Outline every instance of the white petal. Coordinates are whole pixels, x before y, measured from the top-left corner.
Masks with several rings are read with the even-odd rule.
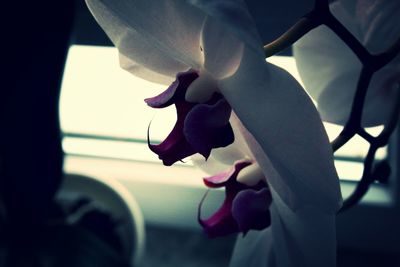
[[[400,12],[400,1],[387,1],[375,0],[373,1],[357,1],[356,9],[354,18],[352,22],[359,28],[361,33],[360,40],[372,54],[383,52],[386,49],[398,39],[400,35],[400,26],[399,22]],[[333,10],[339,16],[343,16],[339,13],[342,10],[335,5],[340,6],[340,4],[336,4],[331,7],[338,10]],[[343,9],[347,8],[342,0]],[[347,23],[344,24],[348,27]]]
[[[322,26],[312,31],[294,45],[294,53],[300,75],[308,92],[317,101],[322,119],[332,123],[344,124],[349,116],[358,78],[361,70],[361,64],[356,57],[338,37],[326,27]],[[362,122],[364,126],[372,126],[385,123],[393,108],[394,100],[397,96],[396,84],[400,82],[400,55],[395,60],[374,75],[368,91]],[[362,27],[361,22],[350,16],[351,12],[343,8],[339,3],[334,3],[331,8],[336,17],[372,52],[383,51],[394,38],[400,36],[400,26],[393,22],[394,18],[388,21],[382,19],[378,16],[376,24],[380,25],[380,29],[371,29],[377,25],[371,24],[369,28]],[[388,25],[393,25],[390,30]],[[376,39],[370,36],[375,35]],[[392,1],[382,1],[388,3]],[[385,29],[384,34],[381,29]]]
[[[285,71],[266,62],[250,49],[246,47],[239,69],[233,76],[220,82],[221,91],[230,104],[247,131],[251,134],[247,136],[246,140],[255,158],[262,169],[269,183],[288,206],[294,210],[308,205],[317,207],[328,212],[339,209],[341,202],[341,196],[338,179],[334,165],[332,151],[325,131],[319,116],[312,102],[298,83]]]
[[[220,79],[228,77],[235,73],[239,66],[243,51],[244,43],[226,27],[226,25],[211,17],[208,17],[203,26],[201,38],[201,43],[204,55],[204,67],[207,72],[213,75],[214,79]]]
[[[253,186],[257,185],[260,181],[265,181],[266,183],[266,179],[262,170],[259,165],[255,162],[253,164],[245,168],[238,174],[237,179],[238,182],[245,184],[249,186]]]
[[[176,78],[163,75],[146,68],[120,53],[119,56],[119,62],[121,67],[136,76],[143,79],[147,80],[151,82],[168,85],[172,83],[175,79]]]
[[[263,55],[260,38],[253,20],[244,1],[240,0],[189,0],[189,2],[203,11],[207,15],[201,33],[201,46],[204,56],[204,72],[211,74],[215,80],[226,78],[234,74],[239,66],[245,44],[261,56]],[[202,95],[202,99],[211,97],[215,90],[208,90],[201,94],[189,89],[185,98],[189,101],[199,100],[198,95]]]
[[[270,228],[260,231],[251,231],[244,237],[239,236],[237,240],[231,261],[230,267],[257,267],[261,266],[276,267],[284,266],[289,267],[305,266],[312,267],[319,267],[321,266],[332,267],[336,266],[336,241],[335,212],[326,213],[309,206],[303,207],[295,212],[291,210],[285,205],[276,193],[272,191],[274,201],[273,201],[270,209],[272,222]]]
[[[187,0],[200,9],[214,20],[225,25],[224,27],[247,45],[252,48],[255,52],[263,54],[262,50],[259,49],[261,44],[260,37],[252,17],[248,10],[246,3],[242,0]]]
[[[225,164],[220,161],[220,160],[215,158],[213,154],[214,150],[213,150],[207,160],[202,156],[198,154],[191,156],[190,158],[192,162],[195,166],[199,168],[207,174],[210,175],[214,175],[225,171],[231,168],[232,164]]]
[[[254,231],[252,230],[247,233],[246,236],[239,235],[237,238],[230,262],[229,267],[258,267],[262,266],[271,267],[276,267],[280,266],[276,264],[275,256],[273,246],[274,241],[272,236],[271,227],[261,231]]]
[[[214,93],[218,93],[219,92],[218,85],[216,79],[208,73],[209,72],[203,70],[202,72],[201,70],[199,77],[192,82],[189,86],[185,95],[185,100],[189,102],[196,103],[203,103],[207,101],[212,97]]]
[[[340,1],[340,5],[342,5],[344,9],[349,16],[352,17],[356,15],[356,7],[359,0],[338,0],[339,3]],[[331,8],[332,10],[332,5]]]
[[[169,1],[155,0],[149,1],[141,0],[121,0],[117,1],[109,0],[87,0],[86,2],[97,21],[105,31],[110,38],[124,56],[151,70],[167,76],[173,77],[177,72],[186,70],[190,67],[200,67],[203,59],[199,46],[201,28],[204,20],[204,13],[183,1]]]

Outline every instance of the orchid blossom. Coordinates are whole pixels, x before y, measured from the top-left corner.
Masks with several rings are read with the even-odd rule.
[[[200,204],[198,219],[204,230],[209,237],[214,237],[221,236],[233,233],[241,232],[245,235],[250,230],[262,230],[270,225],[270,219],[269,206],[272,200],[270,192],[264,179],[251,186],[245,184],[238,181],[238,177],[243,169],[250,167],[256,163],[250,160],[242,160],[234,163],[231,169],[213,176],[208,177],[203,179],[207,187],[215,188],[225,187],[225,191],[226,197],[221,207],[209,218],[205,220],[201,218],[201,206]]]
[[[330,122],[344,125],[348,119],[356,88],[357,81],[362,67],[361,63],[353,52],[334,33],[324,26],[320,26],[306,35],[294,45],[294,53],[300,74],[307,90],[316,101],[323,120]],[[400,14],[400,1],[370,0],[348,0],[333,2],[330,7],[331,11],[335,16],[371,53],[378,53],[382,52],[395,42],[400,36],[400,25],[398,21]],[[394,100],[398,98],[398,93],[400,81],[400,54],[392,62],[374,74],[368,92],[362,120],[363,126],[374,126],[387,123],[395,104]]]
[[[127,0],[86,0],[93,15],[119,50],[121,66],[135,75],[151,81],[167,84],[171,83],[179,72],[194,70],[200,75],[186,90],[185,101],[195,103],[206,103],[217,93],[223,96],[238,118],[238,122],[232,129],[243,136],[250,158],[255,160],[267,182],[272,198],[270,207],[272,226],[264,231],[250,231],[243,237],[239,237],[230,266],[299,266],[334,266],[336,257],[335,248],[335,214],[342,203],[338,179],[334,166],[332,153],[327,136],[315,106],[296,80],[285,71],[265,61],[261,42],[252,18],[242,0],[195,1]],[[213,149],[204,167],[215,164],[219,167],[210,166],[209,170],[217,170],[227,160],[231,166],[238,159],[224,158],[224,150],[228,148]],[[240,182],[250,186],[252,175]],[[214,162],[216,149],[220,155]]]
[[[149,148],[163,160],[164,165],[169,166],[177,161],[194,154],[199,153],[207,159],[210,155],[212,148],[224,147],[232,143],[234,139],[232,128],[229,123],[229,119],[231,111],[230,107],[220,94],[215,93],[209,100],[204,103],[192,103],[185,100],[185,94],[188,89],[199,77],[197,72],[190,70],[189,71],[178,74],[176,79],[166,91],[157,96],[145,100],[148,105],[155,108],[163,108],[175,103],[177,114],[177,121],[173,129],[166,139],[160,145],[151,145],[149,142]],[[209,119],[212,115],[213,119]]]
[[[209,158],[205,159],[204,157],[197,155],[191,156],[193,164],[212,176],[203,179],[206,186],[210,188],[218,188],[225,187],[225,199],[221,206],[213,215],[206,219],[201,219],[201,206],[208,192],[205,195],[199,206],[198,220],[204,231],[210,237],[217,237],[233,233],[242,232],[244,237],[250,230],[262,230],[270,226],[271,221],[269,207],[272,200],[271,192],[269,190],[266,178],[257,162],[251,158],[251,153],[245,142],[243,135],[238,131],[241,127],[237,116],[233,113],[230,120],[233,126],[235,138],[234,143],[225,148],[214,149]]]

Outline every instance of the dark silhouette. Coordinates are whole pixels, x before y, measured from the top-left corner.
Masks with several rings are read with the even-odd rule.
[[[86,227],[64,223],[62,210],[54,198],[61,184],[63,175],[63,155],[61,145],[61,137],[58,114],[58,105],[60,86],[66,55],[70,42],[71,31],[73,23],[74,1],[68,0],[59,0],[55,1],[7,1],[2,4],[2,42],[3,46],[1,60],[2,68],[0,96],[0,266],[127,266],[119,257],[117,250],[113,250],[111,245]]]

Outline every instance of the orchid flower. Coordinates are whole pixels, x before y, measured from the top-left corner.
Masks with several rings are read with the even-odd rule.
[[[230,266],[280,266],[335,266],[335,214],[342,203],[338,179],[329,142],[318,113],[311,100],[294,78],[285,71],[265,62],[261,41],[252,18],[242,0],[191,1],[131,0],[87,0],[87,4],[98,22],[119,50],[121,66],[135,75],[151,81],[167,84],[174,80],[177,73],[195,70],[200,76],[189,85],[185,94],[185,101],[195,103],[206,103],[217,93],[223,96],[239,119],[238,125],[232,126],[243,136],[251,158],[256,161],[266,179],[273,200],[270,206],[272,226],[264,231],[251,231],[239,238]],[[206,164],[213,162],[214,148]],[[221,156],[225,148],[219,148]],[[251,181],[241,180],[245,184]],[[242,246],[248,243],[252,246]]]
[[[234,163],[231,169],[213,176],[208,177],[203,179],[207,187],[214,188],[225,187],[225,191],[226,197],[221,207],[209,218],[205,220],[201,218],[200,204],[198,219],[204,230],[209,237],[214,237],[221,236],[233,233],[241,232],[245,235],[250,230],[262,230],[270,225],[270,219],[269,206],[272,200],[269,190],[265,181],[261,180],[251,186],[249,186],[237,180],[238,176],[244,168],[257,164],[250,160],[242,160]]]
[[[177,114],[177,121],[173,129],[166,139],[160,145],[151,145],[149,142],[149,148],[158,155],[163,161],[164,165],[169,166],[177,161],[197,153],[199,153],[207,159],[210,155],[212,148],[224,147],[232,143],[234,139],[232,128],[229,123],[229,119],[231,111],[230,107],[220,94],[215,93],[206,103],[192,103],[185,100],[185,94],[187,90],[199,77],[197,72],[190,70],[183,73],[178,73],[177,78],[166,91],[157,96],[145,100],[148,105],[155,108],[163,108],[175,103]]]
[[[203,178],[205,185],[210,188],[218,188],[225,187],[225,200],[219,209],[211,216],[207,219],[201,219],[201,207],[208,191],[199,205],[198,220],[204,231],[210,238],[241,232],[245,236],[249,230],[262,230],[270,226],[271,221],[269,209],[272,199],[265,176],[256,161],[251,158],[251,153],[245,142],[243,135],[238,131],[240,122],[238,120],[237,116],[233,113],[230,120],[233,126],[235,138],[234,143],[223,149],[214,149],[208,159],[203,157],[195,155],[191,157],[193,164],[212,176]]]
[[[294,53],[299,71],[301,77],[307,90],[316,101],[323,120],[330,122],[344,125],[348,119],[358,80],[362,65],[356,56],[336,35],[325,26],[321,26],[308,33],[294,45]],[[371,53],[381,53],[396,41],[400,36],[400,25],[398,21],[400,14],[400,1],[370,0],[348,0],[333,2],[330,7],[331,11],[335,16]],[[393,109],[398,94],[400,79],[400,54],[393,61],[373,75],[367,95],[362,121],[363,126],[374,126],[386,123]]]

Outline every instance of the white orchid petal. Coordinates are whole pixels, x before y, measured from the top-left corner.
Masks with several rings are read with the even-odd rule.
[[[170,1],[154,0],[150,1],[130,0],[121,0],[117,1],[109,0],[86,0],[87,4],[97,21],[101,26],[122,54],[147,68],[167,76],[173,76],[178,72],[187,70],[189,67],[200,66],[203,59],[199,47],[200,33],[204,18],[204,13],[183,1]]]
[[[400,35],[400,27],[399,23],[400,11],[400,1],[373,0],[375,1],[358,1],[355,9],[355,13],[353,17],[353,24],[360,29],[361,34],[359,39],[366,47],[373,54],[382,52],[386,49],[398,39]],[[340,4],[331,5],[333,9],[341,10],[335,5],[340,6]],[[343,22],[348,27],[349,23]],[[341,3],[345,8],[343,1]]]
[[[214,157],[214,149],[207,160],[202,156],[198,154],[191,156],[190,158],[192,162],[195,166],[203,171],[207,174],[209,175],[213,175],[226,171],[226,170],[231,168],[232,164],[226,164],[222,162]]]
[[[249,158],[245,156],[241,150],[241,148],[236,146],[236,142],[224,148],[219,148],[213,149],[211,155],[212,153],[213,158],[226,165],[231,166],[238,160]]]
[[[213,94],[218,92],[217,82],[208,72],[204,71],[202,71],[197,79],[192,82],[189,86],[185,95],[185,97],[186,101],[194,103],[203,103],[207,101],[211,98]]]
[[[244,266],[249,267],[253,267],[266,266],[270,267],[287,266],[285,265],[276,265],[276,258],[275,254],[277,254],[280,252],[275,252],[274,246],[274,240],[272,234],[272,230],[274,226],[270,225],[272,226],[261,231],[256,231],[250,230],[245,236],[239,235],[236,240],[234,248],[230,262],[229,267],[240,267]]]
[[[245,168],[239,173],[237,177],[237,181],[244,184],[248,186],[253,186],[257,185],[260,181],[265,181],[266,183],[266,179],[263,172],[259,166],[255,161],[253,164]]]
[[[262,169],[269,183],[288,206],[294,210],[306,205],[314,205],[325,211],[337,210],[341,204],[341,197],[338,179],[333,162],[333,154],[325,131],[318,114],[312,102],[298,83],[285,71],[266,62],[250,49],[245,49],[241,64],[237,72],[230,78],[220,81],[221,91],[230,104],[245,128],[251,133],[246,140],[255,158]]]
[[[313,30],[298,41],[294,46],[293,50],[296,60],[298,70],[307,91],[318,103],[318,108],[324,121],[342,124],[346,122],[349,115],[357,81],[361,68],[361,63],[355,55],[330,29],[325,26],[321,26]],[[342,9],[339,13],[341,14],[340,19],[348,24],[353,25],[353,23],[349,23],[353,18]],[[354,34],[359,35],[357,28],[353,27],[348,29]],[[334,7],[332,12],[337,13]],[[347,60],[341,60],[342,57]],[[330,55],[326,55],[327,51]],[[325,89],[330,88],[330,90]]]
[[[234,249],[233,256],[230,263],[230,267],[239,267],[243,266],[252,267],[266,266],[271,267],[278,267],[282,266],[289,267],[305,266],[310,267],[319,267],[321,266],[332,267],[336,266],[336,252],[335,245],[336,241],[335,212],[327,213],[310,206],[303,207],[295,212],[285,205],[277,194],[272,190],[274,200],[270,208],[272,221],[271,227],[261,231],[250,231],[245,237],[239,236]]]
[[[356,57],[344,43],[332,32],[327,27],[323,26],[310,32],[296,43],[293,50],[300,75],[308,92],[317,102],[323,120],[343,125],[348,119],[362,65]],[[373,126],[386,123],[393,107],[397,94],[396,84],[400,83],[400,56],[396,56],[395,60],[374,75],[369,88],[362,120],[363,126]],[[335,3],[331,5],[331,12],[372,52],[382,52],[395,38],[400,36],[400,26],[392,27],[399,24],[391,23],[400,16],[400,8],[395,17],[391,16],[385,20],[383,14],[377,15],[376,23],[365,28],[355,15],[356,10],[351,11],[347,9],[356,9],[355,3],[343,6],[339,3]],[[380,1],[392,5],[388,1]],[[379,25],[379,29],[374,29]]]
[[[144,67],[136,62],[120,53],[119,56],[119,62],[121,67],[134,75],[138,77],[146,80],[152,82],[160,84],[169,85],[173,82],[175,78],[163,75],[157,72],[155,72],[149,69]]]
[[[226,30],[226,26],[217,20],[211,17],[208,17],[203,25],[201,39],[201,43],[204,55],[204,68],[208,73],[212,74],[215,79],[220,79],[228,77],[235,73],[239,66],[243,51],[244,46],[243,42],[238,39],[238,37],[231,32]]]
[[[220,23],[224,24],[225,29],[236,36],[240,40],[253,49],[255,52],[263,54],[262,50],[259,49],[261,42],[260,37],[252,17],[248,10],[246,3],[242,0],[187,0],[192,4],[202,10],[207,15]]]
[[[357,3],[360,0],[339,0],[337,1],[341,3],[340,4],[344,7],[344,10],[346,10],[347,14],[351,17],[355,16]]]
[[[400,82],[400,71],[389,66],[376,73],[372,78],[366,98],[362,118],[362,126],[369,127],[375,126],[387,123],[395,105],[395,100],[398,96],[398,85]],[[357,83],[356,79],[359,75],[360,71],[351,71],[353,72],[342,73],[340,77],[336,77],[330,84],[323,88],[322,92],[318,100],[318,106],[322,117],[325,121],[342,125],[346,123],[349,117]]]

